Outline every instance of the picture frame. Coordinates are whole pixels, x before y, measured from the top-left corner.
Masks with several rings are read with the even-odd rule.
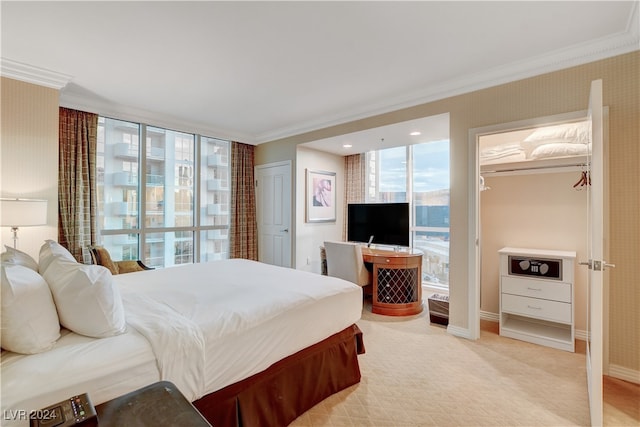
[[[306,222],[312,223],[315,222],[336,222],[336,173],[325,171],[306,169]]]

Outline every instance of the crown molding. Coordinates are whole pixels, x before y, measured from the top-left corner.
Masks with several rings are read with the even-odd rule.
[[[620,55],[640,50],[639,1],[634,1],[628,22],[624,31],[601,39],[557,50],[549,53],[453,80],[443,81],[425,88],[354,109],[342,111],[291,126],[271,130],[255,135],[237,130],[216,129],[207,124],[193,123],[174,117],[115,104],[105,99],[96,99],[81,93],[75,93],[73,88],[67,88],[60,93],[60,104],[72,108],[79,108],[115,118],[134,120],[138,119],[146,123],[178,129],[187,129],[220,138],[236,140],[251,144],[258,144],[298,135],[412,107],[475,91]],[[2,76],[61,90],[72,80],[72,76],[18,62],[5,58],[0,58]]]
[[[2,57],[0,60],[0,75],[9,78],[59,90],[63,88],[70,82],[73,77],[69,75],[22,63]]]
[[[366,109],[354,110],[320,118],[314,121],[300,124],[293,127],[277,129],[257,135],[256,144],[272,141],[305,133],[408,108],[479,90],[581,65],[640,50],[639,2],[635,2],[626,31],[597,40],[572,46],[542,55],[474,74],[432,85],[423,90],[383,101],[373,105],[369,104]]]
[[[60,93],[59,102],[61,107],[69,108],[94,113],[109,118],[135,122],[200,135],[220,139],[234,141],[255,145],[255,135],[213,127],[207,124],[185,120],[170,115],[122,105],[114,103],[102,98],[88,96],[74,92],[72,84]]]

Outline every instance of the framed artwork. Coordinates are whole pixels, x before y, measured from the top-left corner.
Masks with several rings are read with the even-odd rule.
[[[335,189],[336,173],[334,172],[318,171],[306,169],[306,222],[336,222],[336,193]]]

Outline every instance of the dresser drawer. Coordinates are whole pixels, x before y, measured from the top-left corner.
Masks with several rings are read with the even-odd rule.
[[[501,297],[502,301],[501,311],[531,317],[570,324],[572,323],[572,307],[570,303],[559,302],[520,296],[503,293]]]
[[[572,302],[572,285],[568,283],[519,278],[504,275],[501,279],[502,293],[538,298],[569,303]]]
[[[382,256],[378,255],[374,256],[372,260],[378,267],[383,268],[386,266],[406,266],[410,263],[408,258],[404,257]]]

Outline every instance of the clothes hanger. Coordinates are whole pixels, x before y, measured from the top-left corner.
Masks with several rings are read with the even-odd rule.
[[[573,188],[575,188],[580,191],[581,187],[589,186],[591,185],[591,181],[590,174],[588,171],[583,171],[582,170],[580,179],[573,185]]]

